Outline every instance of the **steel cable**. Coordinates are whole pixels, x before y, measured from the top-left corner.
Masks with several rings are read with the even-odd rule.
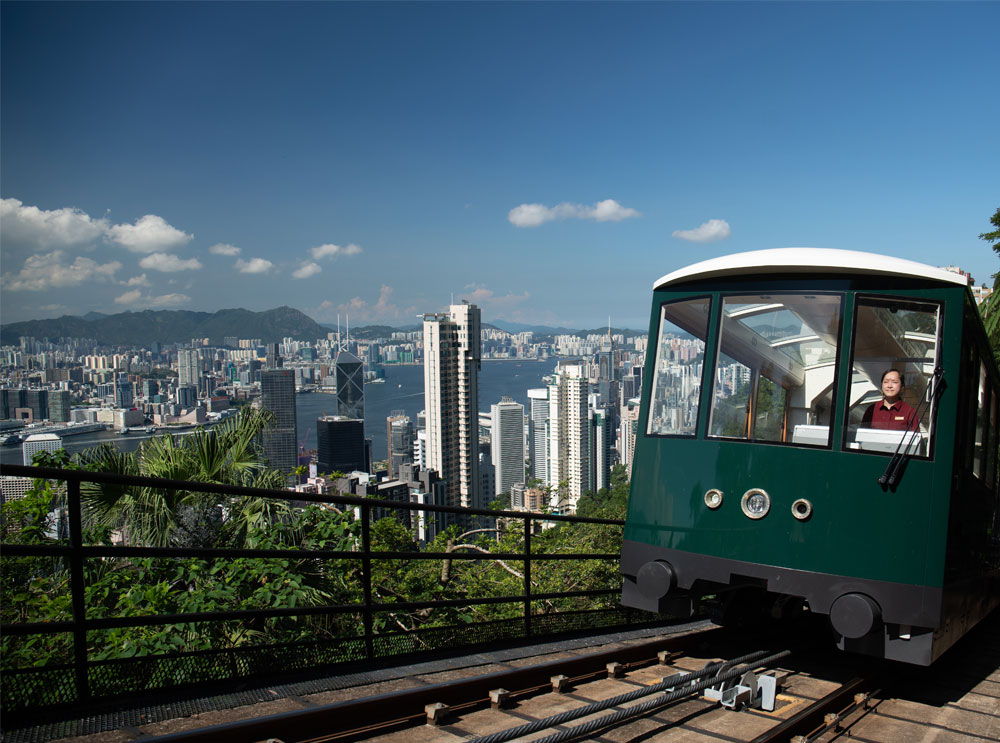
[[[714,673],[725,667],[759,661],[758,665],[769,663],[790,653],[786,651],[766,657],[768,651],[758,651],[724,662],[714,662],[695,672],[678,674],[665,678],[659,683],[575,709],[482,737],[472,739],[469,743],[503,743],[512,739],[540,731],[651,695]],[[685,685],[683,689],[673,692],[667,696],[682,698],[722,680],[735,677],[745,672],[741,669],[734,669],[715,675],[698,687]],[[560,734],[579,731],[582,726],[558,733]],[[667,701],[659,699],[653,700],[658,704],[665,704],[674,699]],[[622,711],[630,713],[639,706]]]
[[[641,716],[705,689],[720,681],[741,677],[745,669],[735,668],[717,676],[666,694],[662,698],[653,699],[569,729],[538,739],[532,743],[564,743],[599,729],[611,726],[632,718]],[[766,665],[790,654],[790,650],[781,652],[761,659],[756,665]]]

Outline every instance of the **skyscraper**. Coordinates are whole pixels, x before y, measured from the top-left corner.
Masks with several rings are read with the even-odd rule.
[[[524,414],[524,406],[504,395],[499,403],[491,406],[492,431],[491,444],[491,456],[495,472],[495,495],[510,493],[513,485],[525,483]]]
[[[363,362],[356,356],[346,351],[341,350],[336,356],[335,369],[338,409],[338,415],[348,418],[364,420],[364,371]]]
[[[527,391],[530,409],[529,414],[529,452],[531,459],[531,478],[546,482],[548,469],[547,464],[548,437],[547,426],[549,416],[548,387],[531,389]]]
[[[414,459],[413,452],[415,437],[413,425],[411,419],[400,411],[394,411],[387,419],[387,459],[388,469],[390,480],[398,477],[401,464],[412,463]]]
[[[337,471],[345,473],[356,471],[368,472],[368,467],[364,434],[364,421],[340,416],[323,416],[316,421],[317,441],[317,468],[320,473],[328,474]]]
[[[589,383],[586,374],[586,369],[580,362],[559,362],[549,386],[549,435],[547,484],[558,492],[559,502],[552,504],[563,512],[574,512],[580,495],[592,489],[591,468],[590,422],[588,412]]]
[[[178,350],[178,387],[185,387],[192,386],[199,389],[200,375],[200,361],[198,349],[188,349],[182,348]]]
[[[424,315],[423,331],[425,360],[424,369],[428,467],[439,472],[444,482],[448,505],[467,507],[484,507],[484,495],[481,491],[479,469],[478,402],[478,373],[481,363],[480,311],[475,304],[450,305],[449,312]]]
[[[297,443],[296,439],[297,423],[295,401],[295,379],[292,369],[270,369],[261,373],[261,400],[262,408],[273,413],[275,417],[273,424],[266,429],[262,436],[265,455],[271,467],[280,470],[288,476],[296,466]]]
[[[591,472],[591,489],[596,492],[603,488],[610,488],[610,474],[612,461],[614,441],[613,430],[613,421],[610,408],[604,407],[596,407],[592,406],[590,410],[591,429],[590,430],[592,471]]]

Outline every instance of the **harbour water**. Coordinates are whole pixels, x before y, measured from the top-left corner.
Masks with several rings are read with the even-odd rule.
[[[400,410],[416,424],[417,413],[424,408],[423,365],[418,365],[386,366],[385,383],[365,385],[365,400],[366,435],[372,439],[373,458],[378,460],[386,458],[386,419],[393,411]],[[479,377],[479,410],[486,412],[505,395],[528,407],[527,389],[543,386],[542,378],[554,371],[556,359],[541,361],[520,359],[483,361]],[[316,419],[325,414],[336,414],[336,399],[334,395],[318,392],[297,395],[296,406],[299,443],[307,449],[316,449]],[[123,436],[111,431],[82,434],[64,439],[63,444],[68,452],[73,453],[110,441],[124,451],[136,450],[140,442],[156,434],[148,434],[140,429]],[[0,460],[5,464],[22,464],[21,445],[0,447]]]

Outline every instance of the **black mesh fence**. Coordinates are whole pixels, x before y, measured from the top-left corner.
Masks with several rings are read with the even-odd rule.
[[[97,700],[121,699],[170,690],[201,689],[236,681],[247,683],[325,671],[329,672],[367,659],[365,637],[350,637],[319,641],[244,647],[90,662],[88,672],[91,695]],[[412,657],[416,654],[483,647],[495,647],[499,644],[628,626],[636,622],[636,613],[622,608],[532,615],[530,638],[523,617],[385,633],[373,637],[374,657],[381,659]],[[2,687],[3,710],[9,720],[15,720],[31,710],[71,704],[78,700],[73,665],[27,668],[5,672]],[[663,619],[643,613],[642,620]]]
[[[203,547],[157,547],[87,543],[82,537],[80,495],[82,482],[211,492],[221,496],[287,500],[288,493],[100,473],[4,465],[4,474],[33,475],[67,482],[68,539],[4,544],[4,580],[24,591],[48,612],[34,616],[16,610],[15,601],[3,607],[3,682],[0,686],[0,706],[6,721],[26,718],[44,709],[140,698],[174,690],[217,689],[315,673],[364,661],[371,663],[430,653],[529,641],[542,637],[629,625],[631,614],[615,606],[617,578],[612,540],[579,555],[571,539],[546,555],[537,551],[537,521],[621,533],[622,521],[420,505],[346,496],[311,496],[312,501],[338,503],[343,512],[358,513],[339,538],[340,547],[227,549]],[[403,544],[373,549],[371,533],[380,527],[375,516],[393,509],[427,511],[508,524],[512,538],[474,546],[477,552],[444,552],[442,544],[428,552]],[[232,576],[253,571],[253,596],[234,593],[203,606],[196,571],[217,576],[211,585],[222,591]],[[293,579],[302,583],[301,594],[312,603],[290,603],[278,592]],[[428,599],[412,600],[399,578],[406,570]],[[480,596],[449,588],[463,575],[471,576]],[[184,580],[174,579],[171,566],[184,567]],[[95,590],[99,578],[106,594],[118,596],[118,603]],[[335,600],[310,600],[323,592]]]

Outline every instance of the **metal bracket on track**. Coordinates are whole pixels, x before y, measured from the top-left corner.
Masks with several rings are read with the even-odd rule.
[[[778,685],[778,680],[772,671],[756,675],[752,670],[748,670],[739,677],[721,681],[705,689],[702,694],[706,699],[718,702],[728,709],[739,710],[749,707],[770,712],[774,711]],[[715,672],[717,677],[734,668],[733,663],[725,663]]]

